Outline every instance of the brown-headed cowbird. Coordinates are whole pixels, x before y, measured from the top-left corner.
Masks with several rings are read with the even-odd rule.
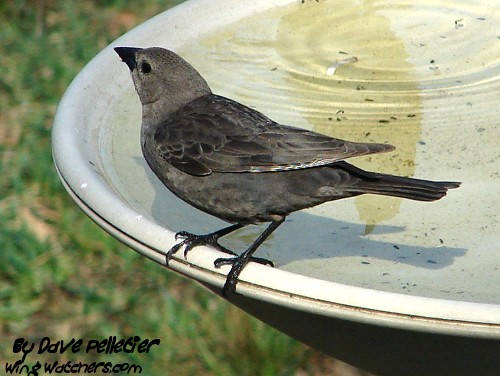
[[[390,151],[395,147],[387,144],[349,142],[306,130],[279,124],[257,111],[230,99],[213,94],[207,83],[193,67],[174,52],[158,47],[148,48],[116,47],[115,50],[129,68],[142,105],[141,143],[143,155],[152,170],[168,189],[181,199],[207,213],[229,222],[231,226],[207,235],[196,235],[183,231],[176,234],[182,241],[170,249],[167,255],[167,262],[175,252],[184,246],[184,255],[196,245],[211,245],[233,256],[215,260],[216,267],[226,264],[232,265],[222,293],[234,292],[240,272],[251,259],[266,264],[266,260],[251,257],[256,250],[290,213],[326,202],[368,193],[393,196],[423,201],[435,201],[446,195],[448,189],[460,187],[458,182],[434,182],[365,171],[343,161],[350,157]],[[264,232],[239,257],[219,244],[217,239],[246,225],[261,222],[271,222]]]

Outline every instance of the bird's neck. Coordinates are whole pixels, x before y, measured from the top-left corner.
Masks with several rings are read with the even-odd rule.
[[[143,103],[142,108],[142,117],[141,140],[142,145],[147,139],[151,139],[154,135],[158,127],[175,112],[188,104],[198,98],[211,93],[210,89],[207,87],[197,92],[191,92],[190,95],[184,95],[181,91],[177,96],[166,95],[155,101],[150,103]]]
[[[161,126],[162,122],[166,119],[173,113],[184,106],[185,104],[181,102],[173,101],[160,100],[150,103],[142,104],[142,115],[141,138],[141,144],[153,137],[158,127]]]
[[[145,141],[154,137],[155,132],[158,127],[158,122],[152,121],[150,117],[146,118],[143,117],[142,121],[141,130],[141,145],[144,145]]]

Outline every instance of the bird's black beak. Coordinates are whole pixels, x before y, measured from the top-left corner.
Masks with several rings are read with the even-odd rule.
[[[130,71],[133,71],[136,67],[136,60],[135,56],[136,52],[137,52],[143,49],[142,48],[128,47],[115,47],[114,49],[116,52],[127,65],[129,67]]]

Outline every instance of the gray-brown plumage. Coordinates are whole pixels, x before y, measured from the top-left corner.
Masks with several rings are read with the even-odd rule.
[[[259,112],[227,98],[213,94],[206,82],[194,68],[173,52],[158,47],[143,49],[117,46],[116,51],[130,69],[136,89],[142,104],[141,146],[145,158],[152,170],[168,189],[180,198],[198,209],[234,224],[209,235],[195,235],[182,231],[175,236],[185,239],[168,251],[167,260],[183,246],[185,254],[196,245],[209,244],[225,252],[231,253],[234,257],[216,260],[215,265],[231,264],[232,268],[224,285],[224,294],[234,291],[239,273],[250,259],[265,262],[251,257],[260,244],[283,222],[286,216],[292,212],[326,202],[368,193],[393,196],[423,201],[434,201],[446,195],[448,189],[456,188],[461,184],[456,182],[435,182],[364,171],[343,161],[351,157],[394,150],[392,144],[358,143],[341,140],[306,130],[278,124]],[[219,238],[245,225],[260,222],[272,222],[262,235],[239,257],[216,243]]]

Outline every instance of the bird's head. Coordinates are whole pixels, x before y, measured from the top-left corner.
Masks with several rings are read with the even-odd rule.
[[[155,107],[162,108],[162,112],[170,113],[197,98],[211,93],[209,86],[200,74],[186,61],[172,51],[158,47],[146,48],[124,47],[113,48],[130,69],[135,87],[143,106],[151,104]]]

